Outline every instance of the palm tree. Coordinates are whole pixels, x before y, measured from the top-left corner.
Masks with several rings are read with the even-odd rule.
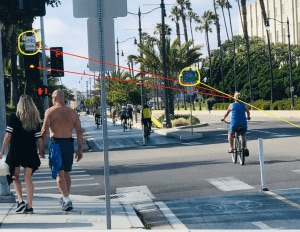
[[[193,33],[192,24],[193,20],[195,22],[199,21],[199,16],[194,12],[190,10],[188,13],[188,17],[190,26],[191,35],[193,43],[193,47],[194,46],[194,42]]]
[[[226,0],[217,0],[217,4],[221,7],[223,18],[224,23],[226,31],[227,37],[228,41],[229,39],[229,35],[226,21],[224,11],[224,7],[226,7]],[[227,1],[228,3],[228,0]]]
[[[248,32],[247,21],[247,14],[246,1],[248,0],[241,0],[242,13],[243,17],[243,26],[244,36],[246,47],[247,54],[248,68],[249,87],[250,102],[254,101],[253,100],[252,95],[252,87],[251,72],[250,55],[250,48]]]
[[[168,36],[166,39],[166,55],[168,66],[168,73],[167,77],[174,79],[174,81],[170,81],[170,86],[174,86],[174,85],[179,73],[182,69],[199,61],[201,55],[200,50],[201,47],[198,45],[191,48],[192,42],[191,40],[186,43],[180,44],[178,38],[172,42]],[[143,54],[143,57],[136,57],[136,62],[143,62],[144,66],[146,72],[151,73],[155,73],[155,76],[163,76],[163,63],[161,47],[162,47],[162,42],[159,38],[150,40],[151,42],[146,41],[140,48]],[[169,89],[169,94],[168,96],[171,104],[170,109],[170,114],[174,114],[174,95],[172,89]],[[164,80],[160,78],[158,80],[154,78],[150,75],[149,82],[151,78],[153,82],[158,81],[160,85],[164,86],[163,82]],[[155,41],[154,44],[152,41]]]
[[[205,36],[208,53],[209,61],[209,66],[210,82],[210,86],[212,86],[212,68],[211,70],[212,65],[210,48],[208,32],[212,32],[212,28],[210,26],[213,22],[215,16],[212,11],[208,10],[204,12],[199,21],[200,25],[195,28],[196,31],[200,30],[201,32],[203,31],[205,32]]]
[[[237,81],[236,64],[236,43],[233,33],[232,22],[230,10],[232,7],[229,1],[230,0],[227,0],[225,6],[227,8],[229,20],[231,32],[231,38],[233,45],[233,64],[234,62],[233,69],[234,81],[235,91],[237,91]]]
[[[179,4],[180,8],[180,16],[182,20],[184,32],[185,40],[185,42],[188,42],[188,37],[186,21],[186,15],[185,10],[191,10],[191,4],[189,0],[176,0],[177,4]]]
[[[223,68],[222,51],[222,46],[221,42],[220,29],[219,16],[217,12],[217,7],[216,0],[214,0],[214,7],[215,15],[214,19],[216,27],[217,33],[217,38],[219,50],[220,60],[221,67],[220,65],[221,70],[222,84],[222,90],[224,93],[224,75]]]
[[[180,44],[180,27],[179,23],[180,17],[180,9],[176,6],[174,6],[173,8],[172,6],[171,15],[169,16],[174,23],[175,21],[176,31],[177,38],[179,41]]]
[[[270,42],[269,32],[270,31],[266,30],[267,39],[268,47],[269,59],[270,71],[271,87],[271,105],[273,102],[273,69],[272,58]],[[261,8],[262,16],[262,17],[264,21],[264,25],[266,25],[267,17],[264,1],[263,0],[259,0]]]

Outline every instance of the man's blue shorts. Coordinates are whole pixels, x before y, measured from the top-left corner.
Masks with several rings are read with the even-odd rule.
[[[74,145],[73,147],[74,139],[72,138],[58,138],[52,137],[51,140],[51,144],[58,144],[62,157],[62,167],[57,171],[64,170],[65,172],[69,172],[73,169],[72,168],[74,157]]]
[[[246,134],[247,130],[247,126],[234,126],[230,124],[228,130],[230,134],[233,134],[234,128],[237,127],[242,127],[245,129],[241,131],[241,135],[244,136]]]

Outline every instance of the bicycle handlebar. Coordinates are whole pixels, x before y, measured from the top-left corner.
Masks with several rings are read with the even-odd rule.
[[[225,119],[221,119],[221,121],[226,123],[229,124],[231,123],[229,121],[228,123]],[[250,119],[251,121],[251,117],[245,119],[249,121]]]

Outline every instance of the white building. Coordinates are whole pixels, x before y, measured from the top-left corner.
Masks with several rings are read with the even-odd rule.
[[[78,92],[76,88],[73,88],[72,91],[72,93],[74,96],[75,101],[71,101],[69,102],[69,106],[73,109],[81,109],[82,107],[81,101],[84,100],[84,96],[79,90]]]
[[[270,30],[270,41],[273,43],[288,43],[288,35],[287,20],[289,20],[290,38],[291,44],[296,44],[300,45],[300,0],[264,0],[267,18],[269,18]],[[266,28],[262,19],[261,6],[258,0],[253,3],[247,6],[247,15],[248,31],[249,37],[256,36],[263,37],[266,41]],[[239,18],[239,34],[243,36],[243,32],[241,24],[241,20]]]

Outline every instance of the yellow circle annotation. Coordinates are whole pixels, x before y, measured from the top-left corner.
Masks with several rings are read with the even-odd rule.
[[[183,68],[180,73],[178,79],[180,85],[185,86],[195,86],[200,83],[200,73],[197,67],[192,66],[188,66],[188,67]],[[189,70],[194,69],[196,71],[197,75],[197,79],[195,83],[189,83],[183,82],[181,81],[183,72],[188,69]]]
[[[41,45],[41,40],[39,35],[33,30],[27,30],[29,31],[22,32],[18,37],[18,48],[20,52],[24,55],[33,55],[37,54],[40,50],[42,46]],[[39,47],[38,45],[37,50],[31,53],[28,53],[24,51],[22,51],[21,46],[21,37],[25,34],[27,33],[33,33],[37,39],[39,44]]]

